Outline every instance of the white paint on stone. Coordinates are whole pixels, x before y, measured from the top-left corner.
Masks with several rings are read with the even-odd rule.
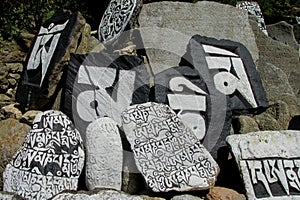
[[[246,189],[248,199],[270,200],[283,199],[289,200],[300,199],[300,176],[299,172],[300,168],[300,131],[295,131],[287,130],[285,131],[268,131],[256,132],[240,135],[232,135],[227,137],[227,141],[231,147],[232,151],[241,171]]]
[[[90,191],[96,188],[110,188],[112,189],[121,190],[122,178],[122,173],[123,153],[122,144],[118,128],[116,123],[112,119],[107,117],[97,119],[87,126],[86,139],[86,185]]]
[[[127,108],[122,114],[123,128],[129,142],[133,150],[137,166],[141,172],[150,188],[156,192],[167,192],[171,190],[181,191],[206,189],[213,186],[219,170],[218,166],[209,153],[200,142],[194,133],[182,123],[181,119],[177,116],[175,112],[166,105],[149,102],[142,104],[134,105]]]

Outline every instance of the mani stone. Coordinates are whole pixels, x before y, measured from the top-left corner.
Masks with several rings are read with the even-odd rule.
[[[184,125],[179,117],[166,105],[149,102],[142,104],[137,104],[129,107],[122,113],[123,129],[134,153],[135,160],[138,168],[144,177],[149,187],[155,192],[167,192],[173,190],[178,191],[201,190],[210,188],[214,185],[219,169],[217,164],[209,153],[200,142],[192,131]]]
[[[80,42],[78,41],[84,40],[85,36],[80,31],[84,28],[85,20],[79,12],[71,13],[68,11],[60,11],[56,13],[41,26],[39,31],[32,43],[29,53],[28,53],[22,75],[20,79],[16,94],[16,99],[20,104],[21,108],[25,110],[29,109],[34,110],[45,110],[51,108],[51,104],[60,88],[62,81],[63,73],[71,53],[75,53],[80,46]]]
[[[148,101],[150,89],[149,84],[149,76],[142,59],[136,56],[109,54],[101,52],[103,53],[91,53],[84,55],[73,54],[69,64],[65,89],[65,93],[63,94],[64,104],[62,109],[66,115],[72,118],[76,126],[82,135],[83,140],[85,141],[86,127],[93,121],[101,117],[110,117],[117,123],[120,128],[121,124],[121,114],[130,104],[143,103]]]
[[[245,186],[248,199],[264,199],[262,200],[281,199],[290,200],[299,199],[300,195],[300,176],[299,172],[300,168],[300,131],[282,130],[284,131],[269,131],[253,132],[241,135],[232,135],[227,137],[227,141],[231,148],[237,163],[240,169]]]
[[[82,141],[79,133],[75,128],[73,124],[68,118],[68,117],[59,111],[50,110],[37,115],[33,123],[33,128],[29,131],[21,148],[17,151],[12,160],[6,167],[3,178],[4,180],[4,191],[16,193],[26,199],[48,199],[64,190],[77,190],[78,180],[84,165],[84,154]]]
[[[247,13],[239,9],[232,6],[209,1],[199,1],[196,3],[191,3],[163,1],[143,5],[139,18],[141,36],[154,74],[172,66],[177,66],[180,61],[181,56],[185,53],[186,46],[193,35],[197,34],[218,39],[227,39],[239,42],[246,45],[255,61],[259,58],[256,44],[253,32],[250,26]]]
[[[116,123],[112,119],[107,117],[103,117],[98,119],[94,121],[87,127],[86,144],[86,185],[89,190],[92,190],[96,188],[109,188],[119,190],[121,190],[122,177],[122,173],[123,153],[122,144],[118,128]]]

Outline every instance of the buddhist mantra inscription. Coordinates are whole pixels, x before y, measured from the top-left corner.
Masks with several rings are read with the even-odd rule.
[[[87,157],[86,166],[86,184],[89,190],[92,190],[96,188],[110,188],[118,190],[121,190],[122,176],[123,151],[122,147],[122,143],[117,125],[112,119],[107,117],[103,117],[98,119],[94,121],[87,127],[86,144],[86,153]]]
[[[149,187],[156,192],[166,192],[172,190],[183,191],[197,189],[206,189],[213,186],[219,169],[216,163],[208,152],[203,146],[193,132],[183,124],[180,118],[166,105],[148,102],[150,103],[135,105],[128,108],[122,115],[123,126],[124,130],[133,150],[136,162],[139,169],[143,175]]]
[[[299,139],[300,132],[288,130],[286,131],[268,131],[254,132],[243,135],[232,135],[227,137],[227,141],[231,147],[235,158],[240,169],[245,186],[248,199],[269,200],[277,199],[292,200],[300,198],[300,154]]]
[[[76,190],[78,179],[84,166],[84,154],[82,141],[79,133],[67,116],[59,111],[47,111],[38,115],[37,115],[33,123],[33,129],[28,133],[22,146],[14,156],[12,161],[7,166],[4,173],[4,191],[14,192],[27,199],[47,199],[64,190]]]

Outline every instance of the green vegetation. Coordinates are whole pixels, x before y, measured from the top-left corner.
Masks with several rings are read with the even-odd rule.
[[[10,40],[18,36],[20,32],[24,30],[32,33],[36,33],[43,22],[54,14],[58,9],[67,9],[73,11],[80,11],[87,20],[87,22],[91,24],[94,30],[99,23],[102,15],[110,0],[2,0],[0,11],[0,40]],[[284,20],[290,23],[295,23],[294,18],[296,14],[292,10],[296,7],[300,8],[300,0],[256,0],[260,5],[267,24],[273,23]],[[218,2],[235,6],[237,1],[238,0],[214,0]],[[180,0],[182,1],[195,3],[200,0]],[[148,3],[161,0],[144,0],[144,3]]]

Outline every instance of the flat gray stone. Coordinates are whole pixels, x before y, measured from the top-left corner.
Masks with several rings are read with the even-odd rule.
[[[16,193],[26,199],[48,199],[64,190],[77,190],[78,179],[84,166],[84,154],[82,140],[79,133],[75,128],[73,124],[68,118],[68,117],[59,111],[50,110],[37,115],[33,123],[33,129],[29,131],[21,148],[17,151],[12,160],[6,167],[4,174],[4,185],[3,189],[4,191]]]
[[[106,117],[97,119],[87,126],[86,145],[86,181],[86,185],[90,191],[96,188],[109,188],[119,190],[121,190],[122,176],[122,169],[123,153],[122,144],[118,128],[116,122],[110,118]]]
[[[294,131],[288,130],[286,131],[270,131],[254,132],[242,135],[232,135],[227,137],[227,141],[231,147],[232,151],[240,169],[244,182],[248,199],[261,199],[265,200],[270,199],[300,199],[300,176],[299,172],[300,166],[300,131]]]
[[[212,37],[218,39],[227,39],[244,44],[251,54],[255,62],[259,58],[254,36],[253,32],[249,23],[247,12],[232,6],[208,1],[198,1],[196,4],[180,2],[171,2],[163,1],[144,5],[139,17],[140,29],[141,34],[148,57],[154,74],[159,72],[172,66],[177,66],[180,61],[180,57],[185,53],[187,45],[192,36],[198,34],[202,36]]]
[[[217,164],[209,153],[200,142],[193,132],[187,127],[170,107],[166,105],[149,102],[147,103],[134,105],[127,108],[122,114],[123,128],[129,142],[134,153],[136,163],[138,168],[144,177],[149,187],[156,192],[167,192],[172,190],[181,191],[208,189],[214,185],[219,169]]]

